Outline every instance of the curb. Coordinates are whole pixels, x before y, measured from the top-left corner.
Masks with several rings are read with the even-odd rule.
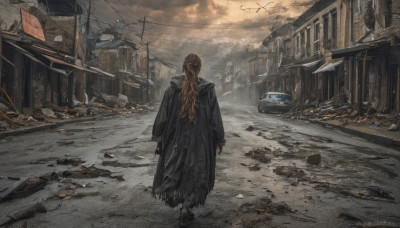
[[[20,129],[3,132],[0,133],[0,139],[6,138],[6,137],[19,135],[40,131],[47,130],[59,127],[68,124],[83,122],[88,121],[92,121],[103,118],[115,116],[121,114],[117,114],[112,113],[99,116],[87,117],[83,117],[76,119],[69,120],[57,122],[55,123],[50,123],[37,126]]]
[[[370,142],[378,144],[385,146],[394,147],[392,146],[399,147],[400,147],[400,142],[399,140],[395,140],[384,136],[372,134],[364,132],[349,128],[339,125],[318,121],[319,120],[308,119],[309,122],[320,125],[326,127],[335,128],[340,130],[346,133],[351,134],[364,139]]]

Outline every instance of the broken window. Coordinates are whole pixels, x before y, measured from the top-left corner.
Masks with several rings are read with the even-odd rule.
[[[329,48],[329,46],[328,41],[329,43],[328,36],[329,20],[329,15],[327,14],[323,16],[323,44],[324,48]]]
[[[301,38],[301,54],[304,55],[305,55],[305,37],[304,30],[300,32],[301,36],[300,34]]]
[[[320,25],[319,20],[316,20],[314,23],[314,53],[319,52],[320,48],[320,41],[319,43],[320,35]]]
[[[388,0],[386,1],[385,14],[385,26],[386,28],[391,26],[392,24],[392,0]]]
[[[332,48],[337,48],[337,14],[336,9],[331,12],[332,18],[332,27],[331,40]]]
[[[299,46],[300,48],[299,43],[299,37],[297,34],[296,41],[296,51],[297,55],[300,51],[299,48],[300,50]]]
[[[307,51],[307,56],[310,56],[311,54],[311,50],[310,45],[311,47],[310,42],[310,34],[311,26],[309,26],[311,25],[307,26],[307,31],[306,29],[307,35],[306,47]]]

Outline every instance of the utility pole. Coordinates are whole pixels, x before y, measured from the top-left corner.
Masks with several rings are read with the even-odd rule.
[[[89,5],[87,18],[86,25],[86,48],[85,59],[86,61],[90,60],[90,52],[88,39],[90,27],[90,22],[91,8],[91,4],[92,0],[89,0]]]
[[[74,72],[71,72],[68,77],[68,93],[67,91],[68,98],[68,107],[72,108],[73,104],[73,93],[74,87],[73,89],[74,79]],[[74,7],[74,30],[72,47],[71,56],[76,57],[76,47],[75,49],[76,43],[77,24],[77,1],[79,0],[75,0]]]
[[[146,18],[144,15],[144,18],[142,22],[143,22],[142,30],[141,37],[141,41],[143,41],[143,37],[145,29]]]
[[[147,74],[146,89],[146,100],[148,104],[149,102],[149,72],[150,74],[149,67],[149,44],[148,42],[146,43],[147,49]]]

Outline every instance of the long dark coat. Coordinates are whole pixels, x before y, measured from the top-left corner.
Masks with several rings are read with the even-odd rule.
[[[169,207],[174,207],[185,201],[185,205],[192,207],[202,206],[205,202],[208,193],[213,189],[215,177],[216,151],[217,144],[221,143],[225,143],[224,132],[220,111],[213,84],[201,78],[198,84],[199,88],[199,97],[197,112],[197,120],[196,124],[189,122],[187,118],[183,119],[179,117],[179,111],[181,107],[181,103],[180,94],[182,87],[184,76],[177,76],[172,78],[170,87],[166,90],[154,124],[152,133],[154,141],[162,142],[162,151],[158,163],[157,170],[155,174],[152,192],[154,196],[159,196]]]

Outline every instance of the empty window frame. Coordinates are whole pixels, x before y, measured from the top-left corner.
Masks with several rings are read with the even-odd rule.
[[[332,48],[337,48],[337,13],[335,8],[332,12],[331,10],[332,22],[331,39]]]
[[[305,37],[304,30],[300,32],[301,42],[301,50],[300,50],[302,55],[305,55]]]
[[[308,27],[307,25],[306,34],[307,32],[306,48],[307,56],[310,56],[311,54],[311,42],[310,44],[311,40],[310,38],[311,34],[311,25],[309,25]]]
[[[392,9],[393,3],[392,5],[392,0],[386,0],[385,13],[385,26],[386,28],[391,26],[392,24]]]
[[[329,15],[327,14],[326,13],[323,17],[323,44],[324,48],[329,48],[328,31],[329,33]]]
[[[314,21],[314,53],[319,52],[320,48],[320,24],[319,20],[315,20],[317,21]]]

